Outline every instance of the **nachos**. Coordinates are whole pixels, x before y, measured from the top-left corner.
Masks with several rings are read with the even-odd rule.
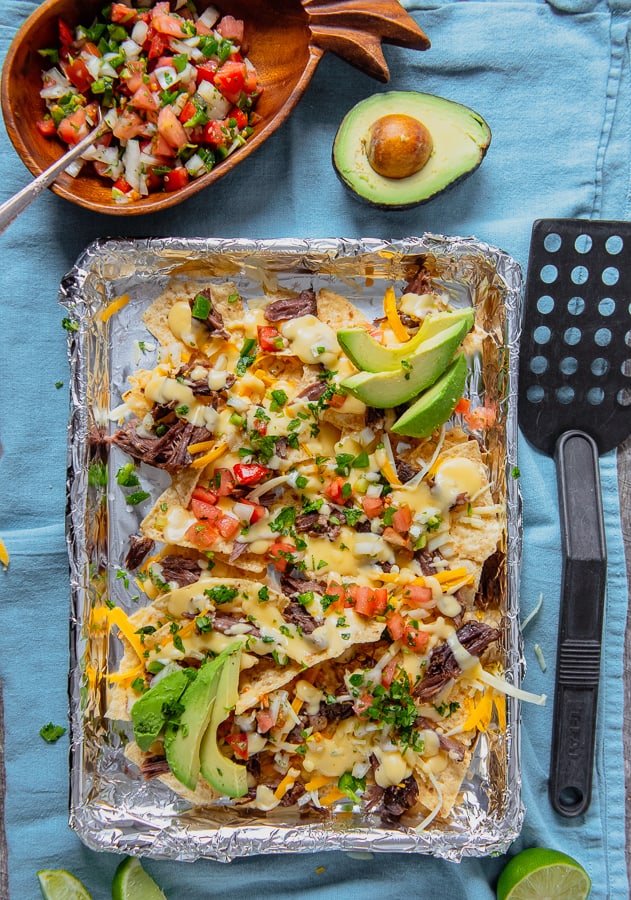
[[[457,799],[479,731],[503,728],[505,684],[500,669],[501,617],[479,601],[484,566],[504,542],[505,510],[490,482],[482,432],[463,414],[421,439],[392,434],[393,410],[371,408],[344,389],[343,381],[357,371],[337,340],[337,330],[356,326],[389,347],[420,328],[428,315],[449,312],[450,306],[421,276],[408,285],[394,308],[391,293],[385,317],[372,322],[346,298],[329,290],[269,291],[246,302],[233,283],[167,292],[149,307],[144,322],[161,347],[156,367],[136,372],[115,416],[122,419],[111,441],[140,462],[170,471],[173,480],[142,521],[142,543],[154,555],[134,562],[150,603],[129,617],[103,612],[102,621],[118,626],[125,653],[109,679],[109,716],[133,722],[135,740],[127,751],[147,777],[157,776],[196,805],[231,796],[236,805],[270,813],[278,807],[345,809],[350,802],[390,823],[402,819],[419,827],[448,816]],[[186,717],[190,697],[207,691],[211,701],[199,727]],[[179,742],[188,754],[192,740],[193,765],[182,778],[171,747]],[[238,789],[212,774],[222,768],[238,772]],[[464,355],[481,338],[479,322],[460,348]],[[216,763],[203,766],[209,752]]]

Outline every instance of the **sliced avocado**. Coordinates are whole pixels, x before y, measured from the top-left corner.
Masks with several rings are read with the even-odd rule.
[[[215,658],[201,666],[196,677],[182,697],[183,710],[177,724],[169,723],[165,728],[164,745],[167,762],[172,772],[179,781],[190,789],[195,790],[200,769],[200,744],[209,722],[214,705],[219,675],[229,655],[240,643],[231,645]]]
[[[451,364],[441,377],[412,404],[395,422],[391,430],[397,434],[422,438],[427,437],[450,418],[458,401],[462,397],[466,381],[467,367],[464,355],[459,355]]]
[[[434,382],[446,369],[470,327],[470,319],[464,319],[439,332],[419,346],[416,352],[407,359],[402,360],[398,371],[375,372],[360,372],[342,380],[341,386],[368,406],[380,408],[392,408],[409,401]]]
[[[178,669],[160,679],[156,685],[152,687],[132,706],[131,715],[135,740],[141,750],[147,751],[160,734],[166,723],[168,710],[178,704],[184,692],[196,675],[195,669]]]
[[[491,131],[484,119],[472,109],[447,99],[426,93],[394,91],[372,95],[354,106],[342,120],[333,144],[332,158],[336,174],[357,198],[385,208],[404,208],[426,202],[473,173],[480,165],[491,142]],[[410,158],[415,159],[414,147],[425,143],[408,124],[410,119],[422,124],[431,137],[431,154],[417,154],[419,167],[410,174],[389,176],[379,173],[384,171],[407,172],[414,166],[408,166]],[[402,165],[383,166],[375,162],[376,130],[384,140],[379,141],[380,157],[403,158]],[[393,118],[400,122],[399,132],[391,126]],[[383,120],[388,120],[390,128],[382,129]]]
[[[240,797],[248,792],[246,765],[239,765],[227,757],[220,751],[217,740],[217,730],[237,703],[241,651],[239,646],[226,660],[220,675],[210,722],[203,736],[200,751],[201,772],[204,778],[217,790],[230,797]]]
[[[373,338],[365,329],[359,328],[341,330],[337,332],[337,340],[345,354],[358,369],[369,372],[400,371],[402,361],[410,359],[422,342],[432,337],[440,331],[462,321],[468,321],[468,331],[473,325],[473,312],[470,308],[451,312],[444,312],[428,315],[415,335],[408,341],[395,347],[385,347]]]

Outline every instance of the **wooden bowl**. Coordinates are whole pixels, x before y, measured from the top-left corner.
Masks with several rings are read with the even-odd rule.
[[[252,152],[284,122],[303,95],[324,52],[330,50],[384,83],[390,77],[381,47],[381,41],[420,50],[429,48],[429,40],[398,2],[391,0],[219,0],[220,11],[244,20],[248,56],[255,65],[263,91],[256,107],[260,119],[246,143],[205,175],[190,181],[183,189],[170,193],[155,193],[129,204],[116,204],[111,198],[111,183],[85,170],[76,179],[64,173],[51,188],[56,194],[93,211],[114,215],[140,215],[170,207],[205,188],[230,171]],[[35,123],[45,112],[44,101],[40,98],[41,72],[45,65],[38,49],[58,45],[58,18],[63,18],[71,27],[90,22],[103,6],[103,0],[47,0],[25,21],[12,43],[2,71],[1,106],[9,137],[26,166],[35,177],[62,155],[65,148],[60,141],[42,137]],[[212,0],[197,0],[200,14]]]

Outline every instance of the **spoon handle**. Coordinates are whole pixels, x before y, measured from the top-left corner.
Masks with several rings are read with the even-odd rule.
[[[0,205],[0,234],[6,229],[30,203],[34,200],[78,157],[107,130],[107,126],[100,123],[97,127],[59,159],[11,198]]]

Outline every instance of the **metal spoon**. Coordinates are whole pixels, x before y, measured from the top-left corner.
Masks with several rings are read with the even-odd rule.
[[[78,157],[92,144],[109,129],[109,125],[100,119],[96,127],[83,139],[37,177],[11,198],[0,205],[0,234],[18,217],[18,215],[32,202]]]

